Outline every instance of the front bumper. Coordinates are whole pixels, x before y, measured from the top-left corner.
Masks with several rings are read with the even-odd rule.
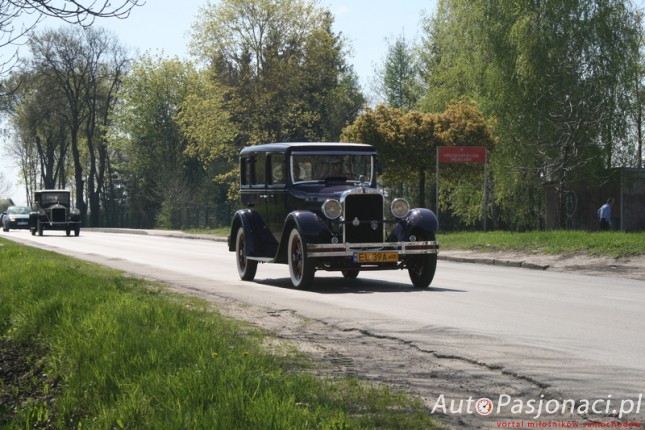
[[[41,221],[41,224],[44,228],[52,230],[60,230],[73,229],[77,226],[80,226],[81,222],[79,221],[54,222],[52,221]]]
[[[437,254],[439,249],[439,244],[435,241],[418,241],[414,242],[394,242],[372,243],[349,243],[327,244],[307,244],[307,256],[313,258],[336,257],[353,257],[360,253],[371,252],[396,252],[399,260],[406,255],[432,254]]]

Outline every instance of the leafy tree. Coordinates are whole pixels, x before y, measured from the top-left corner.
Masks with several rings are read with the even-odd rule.
[[[207,98],[210,87],[196,87],[201,81],[192,65],[176,59],[153,58],[147,54],[135,62],[129,75],[124,78],[122,95],[112,132],[111,140],[122,153],[121,163],[117,167],[128,191],[128,206],[131,212],[141,214],[140,227],[159,225],[165,227],[179,227],[171,215],[173,209],[190,203],[205,180],[205,172],[195,156],[206,156],[207,150],[196,141],[191,153],[187,152],[190,140],[183,132],[178,117],[180,110],[184,107],[188,97],[195,97],[200,94]],[[209,116],[213,110],[198,112],[206,122],[203,126],[207,128],[215,123],[216,119]]]
[[[213,77],[224,90],[227,109],[240,132],[235,142],[236,148],[261,142],[288,141],[337,140],[343,127],[354,119],[363,102],[353,70],[345,63],[342,39],[331,30],[333,20],[330,13],[318,7],[315,0],[225,0],[202,9],[202,18],[194,26],[192,51],[213,70]]]
[[[404,35],[400,35],[393,42],[389,44],[386,56],[384,61],[380,68],[376,71],[377,80],[376,85],[376,91],[379,96],[388,106],[408,111],[414,109],[422,93],[420,77],[420,71],[417,57],[414,47],[406,40]]]
[[[490,126],[474,103],[463,99],[452,104],[443,112],[438,114],[413,111],[405,113],[401,110],[380,105],[361,114],[354,123],[346,128],[343,133],[343,140],[368,143],[375,146],[384,165],[383,180],[388,184],[409,184],[413,180],[417,182],[418,196],[416,200],[419,207],[426,207],[426,183],[435,173],[437,146],[485,146],[492,148],[494,142]],[[447,208],[450,194],[459,191],[474,181],[481,187],[481,179],[473,176],[466,170],[452,170],[452,175],[447,175],[445,198]],[[482,218],[481,198],[473,210],[473,201],[451,202],[450,209],[456,213],[468,214],[467,222],[471,223]]]
[[[424,52],[424,76],[429,90],[422,104],[425,109],[439,111],[449,101],[465,95],[476,99],[486,115],[496,117],[499,143],[492,165],[500,219],[519,228],[536,225],[530,221],[540,217],[541,187],[547,182],[554,182],[562,197],[568,183],[580,177],[593,177],[595,171],[610,160],[616,144],[625,138],[628,127],[625,113],[630,104],[628,97],[634,92],[627,90],[633,81],[638,43],[633,12],[623,0],[587,0],[576,2],[543,1],[519,3],[509,0],[499,2],[451,0],[441,0],[434,19],[427,22]]]
[[[224,109],[224,93],[217,81],[205,72],[195,75],[196,81],[191,85],[192,89],[181,103],[179,109],[177,119],[183,133],[187,140],[186,154],[198,159],[207,171],[213,176],[216,183],[227,185],[230,197],[234,197],[238,191],[239,170],[236,168],[231,171],[229,166],[237,166],[238,151],[233,144],[239,133],[235,125],[231,122],[229,112]]]

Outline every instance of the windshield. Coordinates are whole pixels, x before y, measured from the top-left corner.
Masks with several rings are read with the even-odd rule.
[[[8,214],[21,215],[27,215],[31,212],[30,208],[26,207],[10,207],[7,212]]]
[[[60,192],[58,193],[41,193],[41,204],[44,205],[58,204],[69,205],[69,193]]]
[[[296,154],[292,155],[291,172],[294,183],[325,181],[331,179],[338,180],[353,181],[357,182],[364,175],[364,181],[371,182],[372,178],[372,156],[368,154],[316,154],[308,153],[306,154]]]

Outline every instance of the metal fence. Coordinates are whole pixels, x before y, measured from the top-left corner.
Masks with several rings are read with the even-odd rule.
[[[236,208],[235,204],[229,203],[220,203],[222,204],[203,206],[189,206],[173,209],[170,214],[164,218],[165,227],[175,229],[208,229],[229,226]],[[98,226],[93,226],[85,224],[90,227],[126,228],[145,229],[159,227],[159,213],[154,213],[143,211],[129,211],[124,209],[115,211],[105,212],[101,213],[100,221]]]

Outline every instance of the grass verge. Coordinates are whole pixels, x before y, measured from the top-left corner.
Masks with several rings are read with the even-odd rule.
[[[271,354],[262,346],[270,335],[239,322],[224,318],[205,302],[169,293],[163,287],[85,262],[0,239],[0,428],[189,429],[425,429],[435,427],[422,403],[403,394],[355,379],[314,377],[311,363],[297,353]]]
[[[466,249],[480,251],[500,251],[509,250],[530,253],[559,254],[570,254],[583,253],[596,256],[625,257],[645,254],[645,233],[597,232],[573,231],[537,231],[520,233],[500,231],[492,232],[454,232],[442,233],[439,238],[443,250]]]
[[[203,229],[185,229],[181,231],[191,234],[203,234],[217,236],[226,238],[230,233],[230,226],[226,227],[213,228]]]

